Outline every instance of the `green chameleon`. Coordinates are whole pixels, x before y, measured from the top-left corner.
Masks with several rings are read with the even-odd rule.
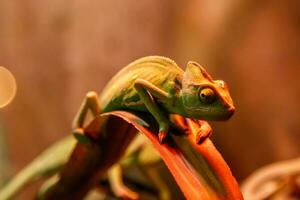
[[[84,133],[84,124],[88,111],[91,110],[94,116],[107,112],[118,110],[135,111],[140,111],[148,113],[152,115],[158,123],[159,127],[158,137],[160,142],[163,142],[167,135],[171,124],[169,117],[170,114],[178,114],[188,118],[207,120],[226,120],[230,118],[234,112],[234,106],[227,87],[223,81],[219,80],[213,80],[211,76],[207,73],[205,69],[195,62],[188,62],[187,66],[184,72],[175,62],[168,58],[159,56],[150,56],[136,60],[125,67],[114,76],[104,89],[99,97],[96,92],[88,92],[73,122],[73,132],[75,136]],[[0,192],[0,198],[7,199],[18,190],[27,182],[36,177],[55,171],[67,161],[69,153],[61,154],[58,149],[62,149],[66,152],[71,151],[75,142],[68,138],[48,150],[34,161],[34,165],[30,164],[22,174],[22,172],[5,187]],[[117,196],[135,196],[135,194],[122,183],[120,166],[117,162],[108,173],[108,177],[110,181],[114,192],[122,191],[126,194],[117,194]],[[142,145],[135,145],[139,139],[135,139],[129,147],[130,151],[125,155],[124,159]],[[47,160],[52,156],[52,152],[56,153],[55,159]],[[47,166],[40,164],[47,162]]]
[[[81,132],[85,117],[89,107],[95,116],[100,113],[118,110],[139,111],[149,112],[156,120],[159,125],[159,131],[158,135],[161,143],[166,136],[170,127],[169,114],[178,114],[188,118],[207,120],[225,120],[230,118],[234,112],[234,106],[227,87],[224,81],[218,80],[214,81],[204,68],[195,62],[188,62],[187,67],[185,72],[173,61],[169,58],[157,56],[149,56],[137,60],[125,67],[114,76],[101,93],[100,97],[94,92],[89,92],[86,97],[74,121],[74,132]]]

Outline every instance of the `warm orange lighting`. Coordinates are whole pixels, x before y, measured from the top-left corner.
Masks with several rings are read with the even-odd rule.
[[[16,90],[17,88],[15,79],[12,73],[4,67],[0,66],[0,108],[4,107],[10,103],[13,99],[16,93]]]

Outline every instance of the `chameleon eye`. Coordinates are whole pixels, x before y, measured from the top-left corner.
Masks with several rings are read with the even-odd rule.
[[[213,103],[215,99],[215,94],[213,90],[207,87],[202,89],[201,89],[199,93],[199,97],[201,102],[209,104]]]

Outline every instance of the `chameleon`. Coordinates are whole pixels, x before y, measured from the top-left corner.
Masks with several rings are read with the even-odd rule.
[[[153,116],[159,125],[159,130],[158,135],[161,144],[167,135],[171,124],[168,116],[171,114],[178,114],[187,118],[206,120],[227,120],[233,115],[235,108],[227,86],[225,82],[221,80],[214,80],[202,66],[195,62],[191,61],[187,63],[185,72],[172,60],[168,58],[160,56],[149,56],[137,60],[131,63],[118,72],[108,83],[99,97],[96,92],[89,92],[86,96],[76,117],[73,124],[74,129],[74,133],[83,133],[82,127],[89,108],[94,115],[101,113],[119,110],[147,112]]]
[[[177,114],[187,118],[191,118],[197,120],[206,120],[211,121],[226,120],[230,118],[234,112],[235,108],[229,92],[228,87],[224,81],[220,80],[213,80],[207,71],[199,64],[193,61],[188,62],[185,71],[181,68],[172,60],[168,58],[160,56],[149,56],[138,59],[126,66],[122,69],[111,79],[103,90],[100,95],[93,91],[87,93],[73,121],[72,127],[72,131],[77,140],[84,132],[84,127],[89,109],[94,116],[107,112],[119,110],[129,111],[137,111],[152,115],[159,126],[157,135],[162,144],[167,136],[172,123],[170,120],[170,114]],[[117,196],[136,196],[133,192],[122,183],[120,164],[116,163],[108,173],[108,177],[115,193],[119,191],[124,191],[128,194],[120,194]],[[46,167],[39,166],[32,171],[26,173],[37,174],[47,171],[46,168],[62,165],[67,161],[67,152],[60,161],[55,164],[48,163]],[[64,140],[70,146],[74,144],[67,139]],[[60,148],[64,142],[53,150]],[[24,184],[26,179],[22,179]],[[199,135],[203,134],[200,130]],[[15,191],[14,187],[11,191]]]

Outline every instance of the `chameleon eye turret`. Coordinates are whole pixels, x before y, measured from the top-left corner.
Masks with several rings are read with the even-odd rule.
[[[210,88],[206,87],[202,89],[201,89],[199,93],[199,97],[200,101],[204,102],[202,103],[210,104],[214,102],[215,100],[215,94],[213,90]]]

